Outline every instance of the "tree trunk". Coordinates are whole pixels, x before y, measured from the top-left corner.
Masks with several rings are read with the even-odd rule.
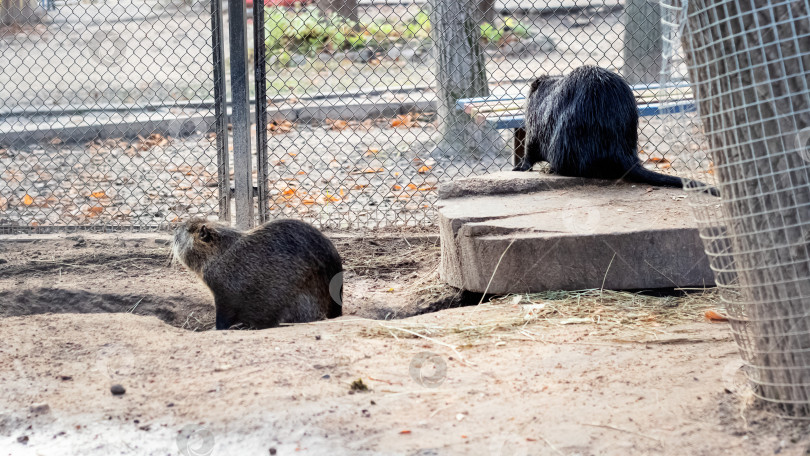
[[[343,17],[356,22],[358,21],[357,0],[318,0],[317,3],[318,8],[326,15],[336,12]]]
[[[0,26],[21,25],[32,25],[41,23],[45,13],[35,0],[0,0]]]
[[[658,3],[645,0],[627,0],[624,12],[625,29],[623,54],[624,58],[624,65],[622,71],[623,76],[631,84],[658,82],[661,65],[662,55],[661,20],[661,8]]]
[[[810,412],[810,269],[810,173],[808,169],[810,126],[810,47],[810,22],[806,2],[779,3],[763,0],[735,1],[691,0],[688,5],[687,27],[683,40],[691,81],[714,161],[714,168],[722,194],[722,225],[715,232],[724,231],[725,244],[720,249],[729,248],[737,283],[726,283],[730,278],[718,274],[718,285],[738,288],[739,299],[727,306],[732,318],[732,329],[743,357],[753,369],[748,373],[757,396],[783,405],[787,413],[807,416]]]
[[[460,153],[477,151],[486,153],[503,146],[503,142],[497,132],[484,125],[477,129],[471,128],[472,121],[468,114],[456,110],[456,103],[458,99],[489,96],[489,92],[484,53],[480,45],[480,27],[476,0],[432,0],[430,13],[431,31],[436,58],[437,108],[438,119],[441,125],[442,138],[438,148],[442,155],[455,155]]]
[[[496,9],[495,0],[478,0],[478,16],[482,22],[485,22],[493,25],[496,17]]]

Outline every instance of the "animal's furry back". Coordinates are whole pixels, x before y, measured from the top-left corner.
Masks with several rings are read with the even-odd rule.
[[[638,113],[633,91],[619,75],[599,67],[585,66],[576,69],[566,77],[557,79],[542,76],[531,84],[526,116],[527,154],[532,162],[547,161],[551,164],[553,172],[563,175],[590,177],[618,178],[630,167],[637,163],[637,141]]]
[[[555,174],[567,176],[609,179],[623,179],[655,185],[674,187],[688,186],[702,189],[713,195],[719,195],[717,189],[697,181],[688,181],[676,176],[660,174],[644,168],[638,156],[638,110],[632,89],[619,75],[602,68],[591,66],[582,66],[561,79],[542,76],[531,83],[525,118],[526,138],[525,156],[513,169],[519,171],[528,171],[536,162],[547,161]]]
[[[261,226],[247,233],[229,249],[207,265],[203,273],[203,279],[214,294],[218,312],[233,310],[233,315],[223,315],[229,319],[248,323],[259,328],[276,326],[284,322],[302,322],[335,317],[342,315],[341,303],[335,302],[329,290],[330,283],[342,270],[341,259],[333,244],[319,231],[307,223],[294,220],[277,220]]]

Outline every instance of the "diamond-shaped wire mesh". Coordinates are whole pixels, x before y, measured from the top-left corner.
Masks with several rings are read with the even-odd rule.
[[[655,0],[546,2],[445,0],[426,2],[327,2],[287,5],[269,0],[263,8],[264,28],[256,38],[255,52],[266,59],[263,65],[265,87],[259,97],[266,102],[267,121],[259,121],[267,139],[259,138],[259,162],[266,155],[267,199],[259,202],[260,218],[295,217],[326,227],[338,228],[433,224],[439,184],[451,179],[510,169],[515,130],[506,118],[521,117],[528,85],[539,75],[564,75],[581,65],[597,65],[620,73],[635,87],[639,105],[652,106],[665,101],[691,103],[691,92],[682,85],[665,90],[658,88],[662,57],[661,5]],[[645,166],[706,181],[709,161],[704,150],[691,150],[687,130],[683,139],[663,130],[664,115],[654,114],[641,117],[639,151]],[[456,101],[476,97],[498,98],[496,105],[463,112],[456,109]],[[698,129],[693,111],[688,115]]]
[[[383,2],[328,1],[304,4],[283,0],[268,0],[256,6],[255,34],[250,55],[262,84],[252,87],[251,97],[258,97],[260,120],[255,172],[260,220],[287,216],[305,219],[323,227],[348,228],[432,224],[440,182],[511,168],[515,129],[503,119],[520,117],[527,85],[540,74],[563,75],[584,64],[598,65],[620,73],[636,88],[638,103],[648,106],[664,100],[656,84],[661,61],[661,10],[657,0],[526,2],[514,0]],[[218,3],[66,0],[20,12],[2,28],[0,60],[0,230],[45,230],[53,227],[160,228],[193,215],[227,216],[229,189],[227,136],[212,134],[225,121],[217,113],[215,68],[229,62],[214,54],[211,10]],[[684,140],[662,130],[663,116],[647,114],[641,118],[639,152],[647,167],[706,180],[699,172],[710,170],[704,152],[672,145]],[[457,101],[476,97],[498,97],[498,106],[465,112],[456,109]],[[692,95],[679,89],[663,94],[683,101]]]
[[[226,168],[219,166],[216,122],[213,36],[221,27],[212,22],[212,3],[197,1],[120,0],[116,1],[60,0],[39,5],[34,0],[5,2],[0,17],[0,232],[39,231],[79,227],[94,229],[151,229],[164,227],[192,214],[216,218],[219,207],[218,175]]]

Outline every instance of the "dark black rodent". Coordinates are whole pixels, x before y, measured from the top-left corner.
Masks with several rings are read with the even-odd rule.
[[[342,316],[342,264],[340,256],[331,241],[309,224],[294,220],[279,220],[270,222],[246,232],[242,232],[224,225],[196,219],[186,222],[175,230],[173,251],[176,258],[199,276],[212,292],[215,301],[217,329],[227,329],[238,323],[257,329],[274,327],[282,323],[306,322]]]
[[[582,66],[561,79],[542,75],[531,84],[525,119],[526,137],[525,155],[513,171],[528,171],[536,162],[547,161],[553,173],[566,176],[607,179],[622,179],[659,186],[701,188],[712,195],[719,196],[717,189],[701,182],[653,172],[643,167],[638,156],[638,110],[632,89],[620,76],[608,70],[593,66]]]

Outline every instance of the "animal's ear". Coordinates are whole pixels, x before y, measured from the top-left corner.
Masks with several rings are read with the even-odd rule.
[[[530,88],[530,94],[536,91],[541,82],[541,80],[542,79],[538,78],[531,83]]]
[[[205,225],[202,225],[200,228],[199,233],[200,231],[200,237],[201,241],[208,243],[212,240],[212,233],[210,229]]]

